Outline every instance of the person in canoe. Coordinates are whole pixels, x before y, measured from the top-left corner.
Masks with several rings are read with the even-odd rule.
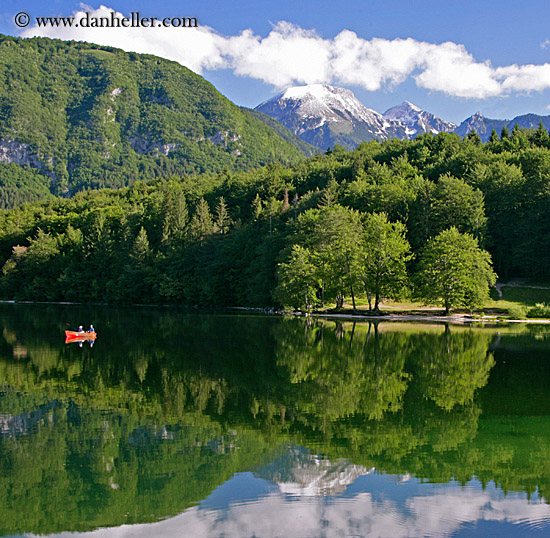
[[[94,333],[95,331],[94,327],[92,326],[94,325],[90,325],[90,327],[87,332],[90,333]]]
[[[83,326],[81,325],[80,325],[77,330],[77,332],[82,333],[84,332]]]

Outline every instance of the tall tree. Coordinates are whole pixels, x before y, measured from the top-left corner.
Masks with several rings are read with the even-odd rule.
[[[204,198],[200,198],[195,210],[194,214],[189,227],[189,232],[192,238],[197,240],[202,245],[207,237],[215,232],[215,226],[208,204]]]
[[[358,212],[338,205],[333,205],[307,211],[298,218],[299,229],[298,242],[309,248],[313,255],[318,272],[321,289],[321,301],[334,300],[338,308],[343,307],[344,295],[349,290],[354,310],[356,308],[355,299],[358,284],[361,280],[361,248],[362,226]]]
[[[489,297],[489,286],[494,284],[496,280],[496,275],[493,270],[489,253],[481,249],[476,238],[469,234],[461,234],[455,227],[444,231],[429,241],[421,255],[418,271],[418,281],[421,297],[430,303],[441,303],[445,308],[445,315],[449,314],[452,308],[463,307],[471,309],[481,306]]]
[[[217,229],[217,231],[223,235],[227,233],[232,223],[232,219],[230,218],[227,205],[223,196],[219,200],[218,204],[216,208],[215,222]]]
[[[309,311],[320,302],[316,293],[319,285],[317,271],[312,259],[311,251],[299,245],[294,245],[288,262],[280,263],[278,267],[278,284],[274,292],[274,298],[284,306],[290,306],[296,309]]]
[[[182,238],[188,224],[189,216],[186,200],[184,195],[181,189],[169,188],[164,194],[163,212],[164,212],[162,235],[162,241],[165,242],[171,238]]]
[[[409,242],[405,239],[406,229],[402,223],[392,223],[388,221],[387,215],[383,213],[379,214],[374,213],[366,216],[364,224],[363,245],[364,245],[363,254],[364,267],[363,272],[364,285],[369,299],[369,308],[372,309],[371,298],[374,294],[375,302],[373,311],[378,312],[381,298],[396,298],[402,294],[407,278],[407,270],[406,263],[412,259]]]

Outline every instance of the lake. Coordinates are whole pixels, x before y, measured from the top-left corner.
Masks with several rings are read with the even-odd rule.
[[[539,325],[480,327],[401,323],[376,323],[226,314],[195,314],[165,309],[0,304],[0,536],[207,537],[514,536],[549,536],[550,523],[550,327]],[[64,342],[64,331],[93,323],[99,335],[94,345]]]

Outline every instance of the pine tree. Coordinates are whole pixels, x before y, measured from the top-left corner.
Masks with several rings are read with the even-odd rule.
[[[225,235],[228,231],[232,223],[232,220],[229,215],[227,205],[223,196],[219,200],[218,205],[216,209],[216,218],[215,222],[218,232]]]
[[[327,184],[325,188],[319,204],[320,207],[331,207],[336,203],[338,198],[337,194],[338,190],[338,184],[331,172],[331,177]]]
[[[147,233],[144,227],[142,225],[134,242],[130,255],[131,259],[137,264],[141,264],[146,263],[150,255],[150,246],[148,238]]]
[[[550,141],[550,137],[541,119],[538,127],[531,137],[535,145],[539,147],[547,147]]]
[[[495,129],[493,127],[491,134],[490,139],[489,137],[489,142],[493,143],[497,143],[501,141],[500,140],[497,133]]]
[[[190,236],[194,239],[198,240],[201,245],[203,244],[205,239],[215,231],[215,227],[208,204],[204,198],[200,198],[189,227]]]
[[[479,136],[475,129],[472,129],[468,134],[466,137],[466,141],[467,140],[478,146],[482,144],[481,138]]]
[[[171,190],[165,193],[165,197],[163,207],[164,214],[162,236],[162,241],[166,243],[171,237],[181,238],[185,231],[189,218],[187,205],[185,197],[181,190]]]

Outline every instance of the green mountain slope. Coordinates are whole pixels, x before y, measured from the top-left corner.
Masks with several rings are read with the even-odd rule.
[[[241,170],[275,161],[288,163],[300,160],[303,154],[296,146],[283,139],[262,122],[226,99],[201,77],[175,62],[148,55],[142,55],[86,43],[67,42],[43,38],[21,39],[0,35],[0,167],[10,162],[28,168],[19,174],[27,190],[38,192],[31,187],[38,179],[55,194],[70,194],[86,188],[119,187],[133,183],[138,178],[205,172],[217,172],[225,168]],[[15,181],[3,179],[7,172],[0,170],[0,189],[12,188]],[[28,167],[40,175],[29,174]]]
[[[313,145],[303,140],[292,132],[292,131],[275,119],[258,110],[241,107],[244,110],[260,120],[272,129],[280,136],[291,143],[302,151],[306,156],[310,157],[322,151],[319,147]]]

